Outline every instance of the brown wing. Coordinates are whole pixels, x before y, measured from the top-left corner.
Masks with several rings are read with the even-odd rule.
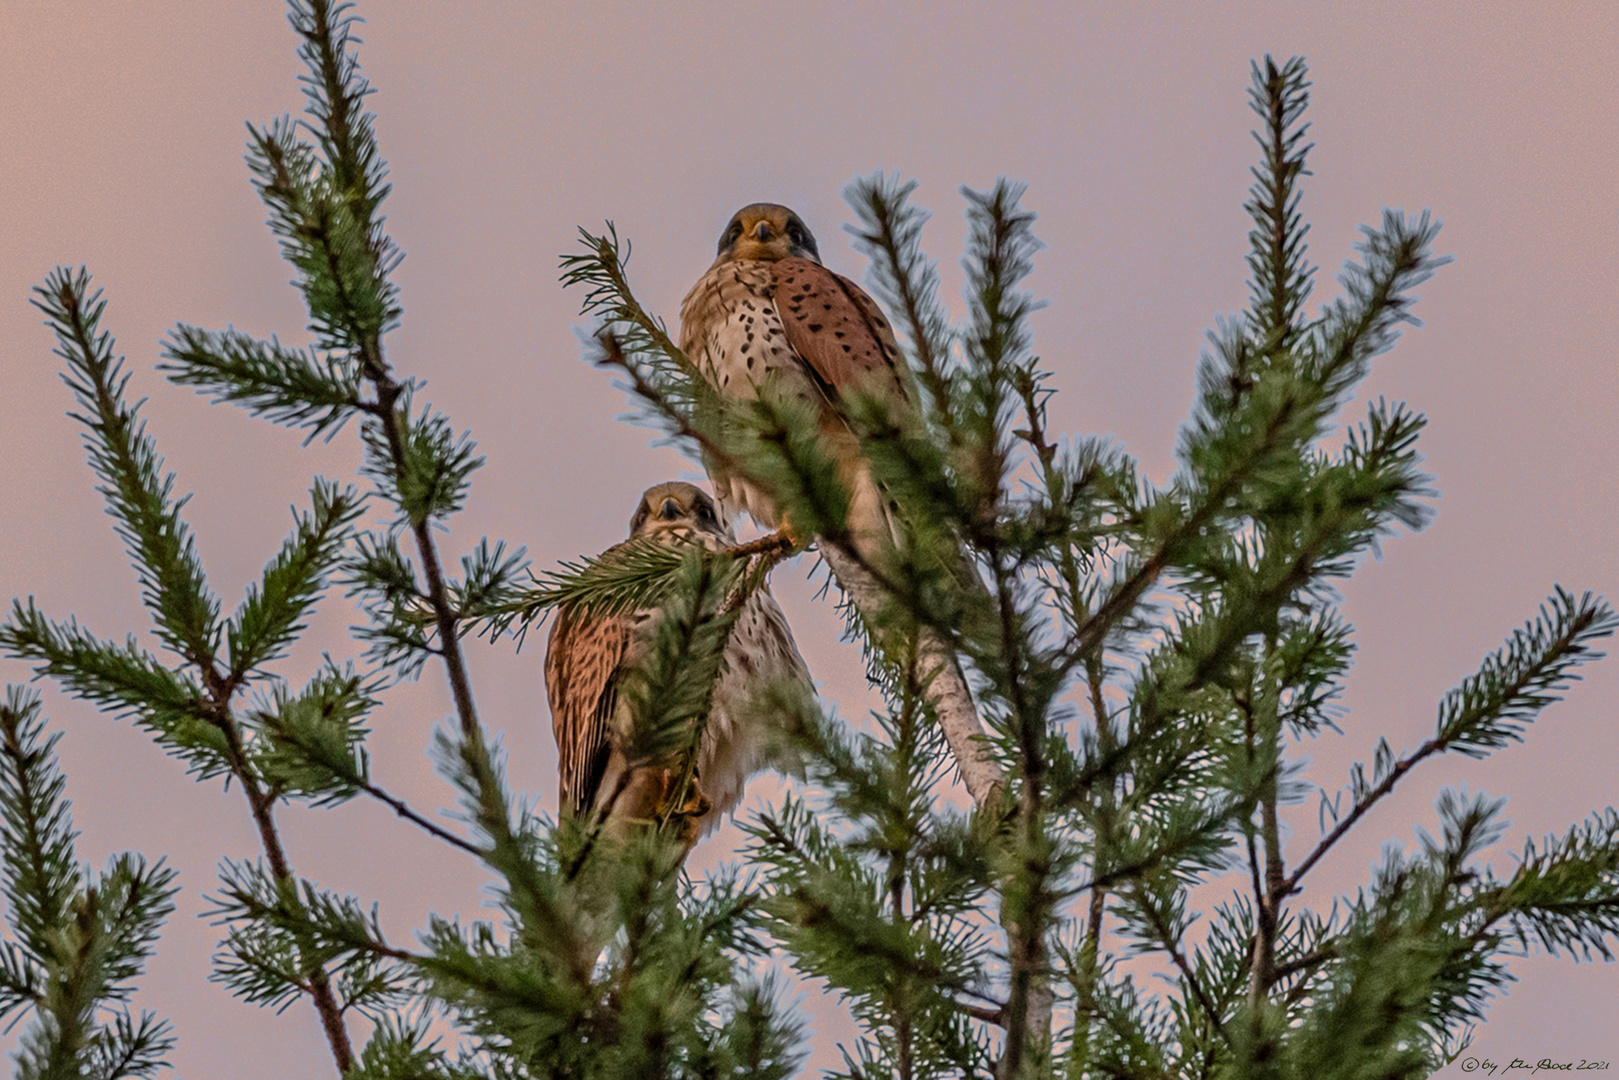
[[[580,612],[560,611],[550,635],[545,666],[545,681],[559,753],[560,801],[563,813],[580,814],[591,809],[611,752],[611,721],[615,707],[620,666],[630,640],[628,616],[592,617]]]
[[[897,401],[909,401],[901,356],[892,330],[877,304],[856,284],[809,260],[791,257],[773,263],[771,289],[789,343],[808,366],[814,377],[830,389],[833,402],[844,388],[866,384],[877,393],[893,392]]]

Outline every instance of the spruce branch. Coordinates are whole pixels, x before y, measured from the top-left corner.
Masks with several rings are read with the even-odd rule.
[[[55,763],[56,733],[46,737],[37,696],[9,686],[0,709],[0,877],[9,907],[8,921],[16,938],[0,950],[0,1014],[30,1006],[36,1016],[23,1035],[17,1055],[18,1077],[149,1077],[165,1066],[174,1042],[170,1026],[147,1011],[133,1017],[127,1005],[136,978],[153,952],[159,929],[174,909],[175,873],[160,862],[150,865],[140,855],[116,855],[99,875],[78,865],[64,779]]]
[[[843,194],[861,222],[858,227],[845,227],[856,236],[856,245],[871,261],[870,275],[877,298],[890,310],[900,313],[900,324],[918,377],[931,400],[930,418],[940,425],[953,444],[958,440],[951,379],[951,334],[948,317],[938,299],[939,277],[936,264],[922,253],[919,237],[929,215],[908,201],[917,184],[913,181],[903,184],[879,174],[850,183]]]
[[[368,730],[361,724],[375,706],[376,683],[365,680],[351,668],[338,668],[329,658],[301,692],[295,693],[284,683],[277,683],[263,702],[248,712],[243,721],[252,733],[251,752],[255,771],[278,796],[295,796],[310,799],[314,805],[333,805],[353,797],[366,780],[367,764],[362,745]]]
[[[581,302],[581,314],[598,320],[597,336],[609,335],[619,342],[627,358],[631,358],[670,403],[694,405],[700,388],[705,384],[701,374],[670,337],[662,321],[646,311],[635,298],[626,274],[631,252],[629,241],[621,241],[611,220],[602,234],[596,235],[581,227],[578,231],[584,253],[561,257],[563,286],[581,286],[587,291]]]
[[[515,624],[520,633],[552,607],[577,607],[594,615],[607,616],[630,610],[659,606],[673,583],[673,577],[685,561],[681,549],[652,540],[632,540],[612,548],[598,556],[562,562],[558,570],[548,571],[534,578],[534,587],[524,590],[501,605],[492,605],[482,611],[493,634],[499,636]]]
[[[402,255],[384,229],[379,210],[389,191],[386,166],[375,139],[374,116],[364,106],[373,89],[360,74],[353,33],[353,4],[323,0],[291,0],[290,22],[299,39],[309,120],[297,126],[285,120],[251,132],[250,165],[286,257],[296,268],[320,347],[352,357],[374,396],[360,405],[364,413],[365,473],[396,508],[415,541],[424,587],[418,590],[413,575],[388,542],[371,554],[389,556],[384,567],[373,558],[351,573],[351,584],[363,588],[375,581],[421,597],[437,637],[436,652],[444,664],[455,705],[467,766],[475,770],[483,825],[509,840],[510,821],[498,779],[491,771],[458,630],[458,616],[431,526],[461,508],[471,472],[482,463],[468,437],[456,434],[446,418],[429,407],[413,409],[414,382],[396,379],[384,356],[382,338],[400,319],[397,291],[390,278]],[[390,596],[395,611],[384,613],[378,635],[385,660],[400,654],[417,667],[427,650],[425,634],[397,633],[398,596]],[[345,1042],[338,1063],[346,1069],[352,1059]],[[324,1013],[329,1030],[341,1025]],[[315,144],[303,141],[300,130],[313,136]]]
[[[100,290],[90,292],[90,275],[82,268],[75,274],[59,266],[35,292],[34,305],[44,312],[57,337],[56,353],[69,364],[63,377],[81,411],[72,415],[85,429],[84,441],[92,468],[103,483],[99,486],[135,566],[146,605],[152,612],[163,644],[196,665],[212,664],[219,639],[219,602],[206,587],[193,537],[178,513],[186,499],[173,497],[174,474],[162,475],[163,464],[139,414],[139,406],[127,406],[124,397],[129,378],[114,350],[114,339],[99,326],[107,305]]]
[[[1021,378],[1032,378],[1030,315],[1041,306],[1020,286],[1033,269],[1033,256],[1042,246],[1033,233],[1034,214],[1019,205],[1025,190],[1002,179],[991,191],[980,193],[964,187],[969,227],[968,250],[963,262],[967,275],[968,324],[962,334],[964,401],[967,411],[958,480],[980,521],[993,519],[999,508],[1011,462],[1011,446],[1005,432]]]
[[[1305,162],[1312,145],[1303,143],[1311,125],[1298,123],[1309,103],[1307,69],[1302,57],[1293,57],[1280,67],[1268,55],[1263,65],[1252,63],[1250,107],[1263,123],[1263,130],[1252,133],[1262,152],[1261,164],[1253,170],[1255,181],[1244,207],[1256,225],[1249,235],[1250,309],[1247,326],[1260,355],[1270,357],[1294,348],[1301,330],[1299,315],[1310,294],[1313,269],[1304,257],[1309,226],[1301,221],[1297,181],[1310,174]],[[1239,367],[1231,373],[1233,388],[1242,392],[1253,375]]]
[[[178,323],[164,344],[165,363],[157,365],[175,385],[190,386],[219,402],[236,403],[279,424],[308,429],[308,440],[323,435],[329,439],[362,407],[359,368],[347,354],[332,351],[318,358],[313,352],[282,346],[278,340],[261,341],[236,331],[212,332]]]
[[[1588,593],[1577,599],[1559,586],[1532,623],[1517,631],[1500,650],[1486,658],[1479,672],[1445,695],[1440,706],[1437,734],[1396,762],[1391,753],[1379,752],[1375,785],[1358,779],[1352,807],[1282,883],[1282,896],[1292,892],[1303,877],[1369,809],[1387,795],[1416,764],[1437,753],[1453,750],[1477,758],[1522,738],[1523,732],[1577,675],[1573,673],[1578,664],[1603,657],[1589,643],[1614,635],[1619,619],[1609,605]]]
[[[346,587],[346,596],[357,598],[369,624],[355,628],[356,637],[368,643],[367,656],[382,670],[394,670],[399,678],[415,677],[430,656],[436,654],[428,635],[430,605],[421,591],[413,562],[400,550],[398,529],[394,527],[382,532],[365,532],[357,534],[342,568],[342,582]]]
[[[662,607],[676,585],[687,554],[682,548],[642,538],[621,543],[596,556],[573,561],[564,560],[558,569],[530,576],[531,586],[510,585],[484,594],[492,598],[464,601],[462,611],[468,625],[489,631],[494,639],[511,632],[521,640],[531,626],[555,608],[577,609],[598,616],[610,616],[628,611]],[[711,554],[712,558],[745,567],[737,585],[733,588],[720,614],[733,613],[764,581],[773,566],[796,551],[794,539],[782,531]]]
[[[401,309],[390,275],[402,257],[383,227],[378,209],[390,190],[374,134],[374,115],[363,107],[373,88],[360,74],[352,33],[356,21],[352,3],[323,0],[290,0],[288,20],[301,43],[297,53],[308,71],[299,79],[304,85],[309,121],[297,125],[285,118],[262,130],[250,127],[249,164],[286,258],[301,272],[298,283],[309,304],[312,321],[322,348],[354,355],[368,379],[387,375],[381,351],[381,337],[397,323]],[[314,136],[316,147],[299,138],[300,129]]]
[[[588,986],[598,950],[587,945],[588,929],[579,912],[571,910],[565,891],[568,876],[556,872],[562,860],[557,847],[560,837],[554,833],[541,834],[531,819],[520,819],[514,829],[498,747],[492,750],[484,740],[467,740],[459,734],[441,730],[435,736],[433,751],[439,769],[461,792],[463,817],[472,830],[474,843],[485,862],[503,878],[502,902],[513,918],[515,939],[526,948],[546,956],[577,987]],[[444,948],[462,949],[465,944],[451,926],[443,926],[444,934],[433,933],[435,963],[445,962]]]
[[[737,469],[737,460],[723,443],[723,433],[716,419],[725,412],[725,404],[702,379],[689,379],[683,370],[671,375],[636,358],[648,353],[632,354],[633,340],[626,342],[611,324],[592,337],[596,348],[590,360],[598,367],[622,372],[627,379],[626,389],[640,402],[650,426],[664,430],[671,438],[683,440],[706,460],[730,470]],[[695,402],[689,407],[681,400],[684,386],[689,386]]]
[[[1512,741],[1520,741],[1525,730],[1544,708],[1560,699],[1563,688],[1580,677],[1574,672],[1579,665],[1602,658],[1604,654],[1592,651],[1591,644],[1619,631],[1619,616],[1609,604],[1588,592],[1577,598],[1559,586],[1533,621],[1514,633],[1505,645],[1483,661],[1479,671],[1445,696],[1440,705],[1435,738],[1441,749],[1453,749],[1472,757],[1482,757]]]
[[[92,466],[105,482],[101,489],[136,562],[147,604],[157,618],[159,637],[195,671],[196,682],[168,671],[130,642],[123,650],[104,645],[70,623],[65,629],[53,625],[31,606],[15,605],[11,622],[0,633],[0,647],[38,662],[43,672],[60,676],[72,692],[141,719],[166,747],[204,776],[228,773],[240,783],[266,854],[281,877],[291,876],[273,817],[274,794],[264,789],[230,705],[239,681],[220,665],[218,604],[206,586],[190,534],[178,512],[184,500],[172,500],[173,476],[158,480],[161,463],[134,410],[123,401],[128,379],[112,356],[112,338],[96,329],[106,304],[89,291],[89,275],[57,270],[37,292],[38,303],[58,329],[59,352],[69,364],[68,385],[82,408]],[[239,659],[255,664],[280,649],[317,589],[309,569],[336,557],[329,543],[316,542],[313,559],[301,558],[306,546],[294,542],[271,567],[263,589],[251,595],[234,627]],[[353,1061],[348,1038],[325,971],[303,964],[301,971],[340,1070]],[[346,498],[334,517],[336,499],[324,500],[331,527],[352,511]]]
[[[148,730],[166,751],[181,759],[202,780],[230,772],[228,744],[210,717],[210,700],[196,680],[184,672],[172,672],[131,638],[121,647],[98,638],[72,620],[64,624],[53,623],[29,599],[26,608],[21,601],[14,601],[10,619],[0,629],[0,649],[13,657],[34,663],[36,674],[57,679],[73,696],[93,703],[116,716],[130,718]]]
[[[59,676],[73,692],[141,720],[168,750],[186,759],[201,776],[228,774],[240,783],[268,860],[278,877],[290,880],[291,872],[272,813],[278,793],[259,771],[230,701],[252,669],[284,651],[319,591],[358,509],[354,494],[317,483],[314,508],[228,627],[234,668],[223,667],[217,653],[221,635],[217,603],[207,591],[189,534],[171,497],[172,476],[159,483],[156,451],[122,398],[128,381],[111,358],[111,338],[95,330],[104,306],[98,295],[87,296],[89,275],[57,271],[40,291],[41,305],[58,325],[60,350],[74,374],[67,380],[82,408],[93,465],[107,482],[102,489],[138,562],[147,601],[158,617],[159,634],[196,675],[171,673],[131,643],[121,650],[98,641],[74,625],[54,626],[32,607],[15,606],[11,623],[0,632],[0,647],[39,663],[42,672]],[[352,1052],[327,972],[300,952],[293,956],[297,989],[310,995],[339,1069],[352,1063]]]
[[[110,1027],[104,1026],[90,1049],[86,1075],[104,1080],[116,1080],[157,1075],[157,1070],[171,1068],[167,1057],[175,1045],[170,1024],[143,1010],[138,1017],[122,1011],[113,1017]]]
[[[504,540],[491,545],[487,538],[482,538],[472,552],[461,559],[461,579],[451,585],[451,597],[465,629],[470,629],[474,620],[510,606],[522,592],[518,580],[530,568],[526,548],[520,547],[508,554]]]
[[[1128,892],[1131,908],[1142,917],[1145,927],[1149,929],[1157,945],[1171,958],[1208,1021],[1228,1043],[1231,1037],[1225,1029],[1225,1017],[1205,988],[1181,946],[1184,935],[1184,912],[1176,908],[1166,912],[1162,905],[1162,898],[1148,881],[1136,881]]]
[[[1433,254],[1433,244],[1441,227],[1426,211],[1413,223],[1402,212],[1384,209],[1380,227],[1362,226],[1363,240],[1354,246],[1363,256],[1363,263],[1347,263],[1337,278],[1346,295],[1328,305],[1312,328],[1306,370],[1321,385],[1323,399],[1334,401],[1363,375],[1369,360],[1393,346],[1401,324],[1421,325],[1410,310],[1415,301],[1410,291],[1425,282],[1452,259]]]
[[[483,738],[457,627],[457,613],[451,601],[428,514],[419,512],[410,516],[409,526],[414,538],[426,586],[424,594],[438,637],[437,649],[446,669],[463,737],[481,743]],[[386,446],[388,472],[384,473],[380,453],[376,456],[377,468],[372,476],[387,475],[403,494],[410,480],[422,474],[412,468],[413,458],[409,453],[401,415],[393,406],[401,389],[385,374],[376,383],[380,403],[374,416],[381,438],[373,445]],[[429,501],[417,509],[435,505]],[[455,508],[441,504],[446,510]]]
[[[318,477],[311,492],[311,511],[296,518],[297,529],[263,573],[261,582],[249,588],[247,597],[225,630],[230,660],[226,683],[238,684],[253,671],[284,656],[288,646],[306,629],[306,619],[326,585],[329,574],[337,567],[350,538],[352,524],[363,512],[360,497],[353,487],[341,488]]]
[[[65,779],[55,766],[55,748],[61,733],[44,736],[38,696],[8,685],[4,704],[0,709],[0,832],[3,850],[0,872],[12,926],[29,957],[18,957],[19,983],[26,986],[39,980],[31,959],[51,956],[54,950],[50,935],[59,929],[65,911],[84,883],[74,856],[75,833],[65,798]]]
[[[212,719],[225,740],[230,771],[240,783],[272,874],[279,885],[290,886],[294,877],[274,816],[275,792],[268,789],[254,765],[242,728],[226,701],[215,696],[210,703]],[[322,1025],[322,1029],[339,1070],[346,1071],[353,1063],[353,1053],[340,1008],[332,988],[330,975],[314,956],[301,949],[296,949],[287,955],[286,985],[309,996]],[[216,696],[220,687],[209,688]]]
[[[1611,961],[1615,953],[1609,941],[1619,938],[1619,813],[1610,807],[1558,837],[1526,841],[1517,869],[1503,884],[1485,889],[1479,907],[1485,916],[1470,937],[1481,942],[1497,920],[1508,920],[1521,947],[1533,939],[1550,956],[1565,951],[1589,961],[1594,954]]]
[[[365,455],[361,471],[398,510],[400,518],[417,532],[430,524],[447,520],[463,507],[473,473],[485,463],[467,432],[456,433],[447,417],[426,404],[413,412],[414,383],[397,383],[387,376],[375,385],[378,401],[364,406],[368,416],[360,428]]]
[[[690,786],[695,780],[696,753],[711,709],[713,690],[737,613],[721,614],[728,598],[742,578],[742,564],[708,558],[705,549],[691,544],[682,551],[682,563],[672,577],[671,588],[662,603],[663,613],[644,663],[630,668],[620,693],[634,723],[622,749],[632,768],[664,761],[677,761],[676,776],[661,825],[686,802]]]
[[[261,775],[278,796],[295,795],[310,799],[315,806],[333,805],[362,793],[391,808],[396,815],[441,840],[476,856],[483,853],[471,842],[428,819],[372,780],[363,741],[368,731],[359,724],[377,703],[373,695],[381,688],[376,680],[366,681],[350,668],[340,669],[329,660],[299,695],[293,695],[283,686],[276,686],[264,707],[252,710],[247,719],[255,733],[254,762]]]

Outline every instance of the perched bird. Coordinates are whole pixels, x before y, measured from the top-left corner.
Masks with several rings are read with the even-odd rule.
[[[849,423],[849,395],[856,390],[876,398],[896,417],[913,415],[919,404],[891,327],[875,301],[853,282],[823,267],[813,235],[794,211],[774,203],[754,203],[736,212],[720,237],[715,261],[689,292],[681,307],[681,349],[722,397],[747,400],[770,394],[808,403],[817,413],[823,447],[835,462],[850,500],[846,524],[856,553],[869,565],[893,548],[899,537],[892,505],[875,482],[858,436]],[[919,641],[924,687],[954,752],[966,786],[980,806],[991,803],[1002,781],[954,649],[935,628],[922,628]],[[805,539],[781,513],[771,496],[743,476],[731,475],[722,461],[707,461],[718,500],[730,514],[744,509],[764,528],[782,528],[795,540]],[[868,621],[883,601],[869,573],[836,545],[822,545],[822,554],[845,591]],[[946,569],[969,592],[982,593],[982,583],[964,551],[948,558]]]
[[[545,667],[547,692],[560,759],[560,800],[564,814],[604,813],[610,835],[624,837],[633,826],[665,817],[680,818],[687,843],[712,830],[739,803],[745,780],[768,764],[769,735],[767,718],[748,706],[752,691],[777,679],[794,680],[809,694],[810,678],[782,610],[763,584],[745,599],[726,647],[696,757],[695,782],[681,806],[673,807],[679,762],[631,762],[622,751],[634,720],[619,693],[624,678],[650,649],[662,612],[657,607],[603,617],[567,607],[560,611],[551,631]],[[630,540],[649,538],[668,545],[697,543],[714,552],[736,545],[731,529],[708,494],[688,482],[658,484],[644,493],[630,523]]]
[[[879,307],[858,285],[822,266],[815,239],[798,215],[782,205],[756,202],[737,211],[721,236],[715,261],[684,299],[681,311],[681,348],[723,397],[756,399],[762,390],[808,402],[818,410],[822,435],[850,495],[849,528],[857,542],[879,543],[893,538],[893,528],[885,500],[874,484],[859,443],[846,420],[844,395],[856,387],[902,409],[915,408],[908,372],[891,329]],[[747,480],[711,463],[709,470],[719,501],[730,514],[745,509],[762,527],[791,529],[770,497]]]

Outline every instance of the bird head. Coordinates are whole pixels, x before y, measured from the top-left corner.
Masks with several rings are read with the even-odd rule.
[[[771,203],[755,203],[741,209],[732,217],[719,241],[716,262],[743,260],[774,261],[790,257],[804,258],[819,264],[820,260],[815,239],[798,215],[787,207]]]
[[[714,501],[708,494],[692,484],[677,481],[658,484],[646,490],[631,522],[630,539],[654,537],[666,542],[675,539],[695,540],[709,547],[715,547],[715,540],[726,545],[734,544],[734,536]]]

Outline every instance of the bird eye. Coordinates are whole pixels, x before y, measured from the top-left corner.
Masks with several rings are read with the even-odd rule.
[[[717,525],[717,520],[712,504],[705,499],[696,502],[696,514],[700,523],[711,526]]]
[[[788,223],[787,230],[792,245],[807,257],[819,262],[819,257],[815,241],[805,226],[795,218]]]
[[[741,221],[732,223],[719,242],[718,250],[721,254],[733,246],[740,238],[743,232]]]

